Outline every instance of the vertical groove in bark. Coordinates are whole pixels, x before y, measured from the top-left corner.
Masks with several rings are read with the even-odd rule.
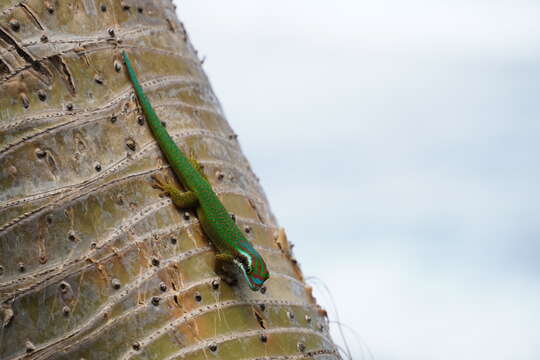
[[[329,336],[327,320],[315,302],[290,251],[284,233],[280,233],[257,177],[251,170],[213,92],[172,4],[168,0],[94,1],[27,0],[0,5],[0,217],[0,359],[272,359],[340,359]],[[263,293],[252,293],[242,281],[236,288],[223,284],[213,271],[215,253],[192,213],[181,213],[151,187],[150,176],[158,171],[173,177],[139,111],[119,53],[122,48],[129,52],[145,89],[170,133],[183,150],[195,152],[216,192],[269,264],[271,276]]]

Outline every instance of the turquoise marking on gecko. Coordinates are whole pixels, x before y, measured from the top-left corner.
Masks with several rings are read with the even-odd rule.
[[[159,119],[142,89],[126,52],[122,50],[122,54],[131,81],[148,123],[155,138],[178,180],[183,184],[187,191],[182,191],[172,184],[167,183],[164,179],[158,176],[154,176],[155,186],[171,197],[174,204],[181,209],[195,209],[202,228],[217,250],[216,261],[216,271],[227,282],[231,285],[235,281],[227,270],[228,265],[232,263],[237,264],[252,290],[257,291],[269,277],[267,267],[262,257],[247,239],[235,223],[222,203],[213,190],[210,184],[202,172],[202,168],[192,157],[188,158],[175,143]]]

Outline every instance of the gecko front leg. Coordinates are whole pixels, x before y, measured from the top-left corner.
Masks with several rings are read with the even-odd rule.
[[[199,174],[207,180],[208,180],[203,170],[204,167],[198,161],[196,157],[194,152],[192,150],[189,152],[189,156],[188,159],[191,165],[196,169]]]
[[[237,280],[232,271],[230,267],[234,266],[233,260],[233,256],[223,253],[217,253],[215,260],[215,271],[220,277],[224,281],[229,285],[232,286],[236,285]]]
[[[162,190],[161,196],[165,195],[170,197],[175,206],[176,206],[180,209],[192,209],[198,206],[198,200],[196,195],[191,191],[181,191],[179,188],[165,180],[165,178],[159,175],[155,174],[151,176],[154,181],[153,187]]]

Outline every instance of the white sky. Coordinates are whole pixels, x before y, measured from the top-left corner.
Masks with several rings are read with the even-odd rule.
[[[280,224],[285,227],[305,274],[323,279],[336,300],[341,320],[359,334],[377,360],[540,359],[540,168],[538,157],[540,150],[540,5],[538,1],[411,0],[345,1],[243,1],[177,0],[178,13],[201,57],[206,56],[204,67],[250,162],[259,176]],[[350,332],[345,331],[356,359],[369,359]],[[331,310],[323,291],[317,291],[319,300]]]

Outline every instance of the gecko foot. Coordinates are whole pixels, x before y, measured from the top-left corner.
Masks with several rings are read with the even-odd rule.
[[[224,254],[217,254],[216,257],[215,271],[218,276],[226,283],[230,286],[234,286],[238,282],[233,270],[232,256]]]
[[[159,195],[160,197],[167,196],[170,194],[170,190],[171,184],[166,180],[164,176],[157,174],[152,174],[151,177],[153,181],[152,187],[156,189],[162,190],[162,191]]]
[[[219,277],[220,275],[221,280],[228,284],[229,286],[233,286],[237,285],[238,281],[237,278],[231,275],[224,272],[218,273]]]

